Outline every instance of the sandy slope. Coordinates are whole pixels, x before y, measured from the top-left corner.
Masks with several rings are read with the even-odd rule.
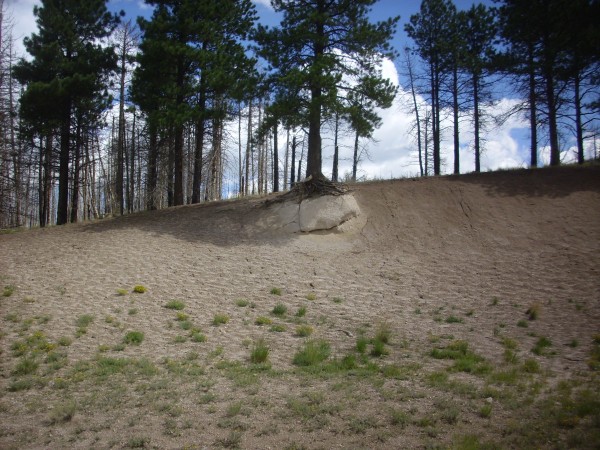
[[[247,362],[249,341],[265,336],[270,343],[272,368],[293,373],[292,356],[301,343],[289,321],[286,332],[276,334],[254,324],[255,317],[268,314],[277,302],[285,303],[291,316],[302,305],[308,307],[306,319],[315,329],[315,337],[329,340],[336,356],[352,352],[359,332],[387,320],[394,336],[386,363],[401,364],[410,361],[422,364],[423,373],[442,364],[426,357],[435,335],[466,339],[475,352],[500,365],[504,351],[498,335],[514,337],[525,359],[538,336],[550,336],[557,355],[537,358],[544,369],[551,370],[548,386],[586,371],[592,336],[600,330],[600,167],[514,172],[359,184],[351,187],[367,222],[353,233],[297,235],[274,231],[263,200],[257,199],[183,207],[98,222],[0,236],[0,283],[17,286],[14,295],[0,299],[0,316],[3,332],[0,371],[0,448],[112,447],[126,444],[129,435],[145,435],[156,448],[180,448],[191,442],[199,448],[226,445],[227,427],[216,426],[217,418],[236,397],[245,404],[248,397],[215,376],[217,401],[209,411],[186,395],[178,402],[194,424],[177,437],[164,432],[161,414],[148,406],[101,411],[81,411],[65,426],[50,426],[44,422],[50,408],[66,394],[49,386],[27,391],[7,392],[17,360],[11,356],[11,344],[39,328],[53,341],[69,335],[74,341],[67,349],[69,366],[95,358],[100,345],[112,347],[120,343],[126,330],[141,330],[146,334],[142,345],[107,354],[120,357],[145,357],[158,364],[166,358],[178,359],[195,350],[207,371],[220,360]],[[356,434],[342,432],[351,415],[403,404],[396,396],[386,397],[372,386],[345,412],[332,414],[326,427],[302,431],[302,423],[282,415],[289,395],[303,393],[294,374],[260,384],[267,392],[264,408],[257,406],[239,444],[245,448],[282,448],[286,445],[399,448],[421,446],[431,441],[449,444],[452,435],[429,436],[421,429],[397,430],[387,424]],[[184,334],[164,305],[169,299],[183,299],[190,319],[207,335],[207,343],[174,343],[176,336]],[[413,399],[413,414],[433,414],[435,395],[425,393],[423,402]],[[526,329],[516,326],[531,305],[540,305],[540,317]],[[460,429],[483,428],[475,413],[461,410]],[[76,319],[86,313],[95,317],[86,334],[75,339]],[[116,296],[117,288],[130,289],[139,283],[149,288],[147,294]],[[214,314],[228,313],[231,322],[221,327],[210,326]],[[503,427],[511,412],[501,407],[494,427]],[[234,300],[248,299],[255,308],[239,308]],[[279,423],[274,432],[260,434],[266,423]],[[320,380],[309,385],[328,391],[331,386]],[[132,426],[126,418],[136,414],[145,417]],[[450,315],[462,318],[461,325],[445,322]],[[282,288],[282,297],[269,294],[272,287]],[[68,395],[77,399],[84,395],[75,388]],[[47,397],[48,405],[30,406]],[[398,391],[401,386],[387,383],[386,388]],[[576,339],[576,348],[565,346]],[[23,332],[27,318],[32,324]],[[312,292],[317,300],[305,299]]]

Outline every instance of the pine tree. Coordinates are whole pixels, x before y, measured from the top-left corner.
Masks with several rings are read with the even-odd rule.
[[[107,106],[109,98],[106,88],[109,74],[116,69],[116,57],[113,46],[102,44],[119,22],[119,17],[108,12],[105,0],[41,0],[41,6],[34,6],[34,14],[37,18],[38,32],[23,40],[26,49],[32,58],[30,62],[23,58],[15,69],[15,76],[27,87],[21,99],[21,113],[24,119],[46,129],[58,127],[60,140],[59,173],[59,193],[57,215],[57,225],[66,224],[69,218],[69,166],[72,155],[74,115],[82,117],[93,111],[97,112]]]
[[[255,37],[260,46],[259,52],[273,66],[272,80],[279,89],[282,99],[291,104],[297,105],[296,111],[308,125],[308,153],[306,174],[316,182],[325,180],[322,170],[321,126],[323,115],[330,115],[348,105],[353,93],[363,93],[368,101],[363,104],[368,109],[389,104],[395,93],[395,87],[381,76],[377,68],[383,56],[394,57],[394,53],[389,44],[399,18],[395,17],[382,22],[372,23],[367,18],[370,8],[377,0],[271,0],[275,11],[284,14],[280,27],[271,28],[260,26]]]

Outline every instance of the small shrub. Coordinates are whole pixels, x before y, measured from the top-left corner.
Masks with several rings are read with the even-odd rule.
[[[500,300],[496,297],[493,297],[492,300],[491,305],[494,306],[498,305],[499,301]]]
[[[77,406],[75,402],[71,400],[68,400],[64,402],[57,405],[50,411],[49,416],[49,424],[56,424],[68,422],[73,418],[77,410]]]
[[[79,328],[86,328],[93,322],[94,318],[92,315],[86,314],[81,316],[77,319],[76,324]]]
[[[186,321],[190,318],[189,317],[186,313],[180,312],[178,312],[176,316],[176,320],[179,321]]]
[[[170,300],[164,307],[168,309],[177,310],[182,310],[185,308],[185,304],[183,301],[179,300]]]
[[[281,324],[275,324],[270,327],[270,331],[273,332],[284,332],[288,329],[287,328],[285,325]]]
[[[235,302],[238,307],[245,307],[249,305],[249,301],[245,299],[239,299]]]
[[[187,320],[182,320],[184,321],[180,321],[179,324],[180,328],[187,331],[187,330],[191,330],[193,327],[193,325],[191,321]],[[226,323],[225,321],[224,323]]]
[[[447,323],[463,323],[463,319],[452,315],[448,317],[447,317],[445,321]]]
[[[479,413],[480,417],[484,418],[488,418],[491,416],[492,412],[492,405],[490,404],[485,404],[479,411]]]
[[[147,288],[142,285],[136,285],[135,287],[134,285],[133,292],[135,293],[142,294],[146,292],[147,292]]]
[[[310,340],[305,343],[304,347],[296,353],[293,359],[293,364],[299,366],[310,366],[318,364],[326,360],[330,354],[330,347],[329,343],[323,340]]]
[[[273,287],[270,292],[272,295],[276,295],[281,296],[282,294],[282,290],[280,288],[274,287]]]
[[[577,339],[574,339],[567,344],[567,345],[572,348],[574,348],[578,347],[579,343]]]
[[[177,344],[186,342],[186,337],[181,335],[177,335],[173,340],[173,342]]]
[[[70,346],[72,343],[72,339],[69,337],[64,336],[64,337],[59,338],[57,342],[58,342],[58,345],[65,347]]]
[[[390,418],[392,425],[399,426],[403,428],[404,427],[410,423],[410,416],[406,412],[398,410],[392,410],[390,414]]]
[[[144,333],[139,331],[131,331],[126,334],[123,340],[124,344],[136,345],[140,345],[144,338]]]
[[[538,373],[540,372],[540,368],[539,364],[536,360],[532,359],[528,359],[524,361],[522,365],[521,370],[526,373]]]
[[[128,315],[136,315],[138,313],[138,309],[136,308],[132,308],[128,310]]]
[[[119,288],[121,289],[117,289],[117,292],[116,290],[118,296],[124,296],[128,294],[130,292],[126,289],[125,289]]]
[[[316,294],[314,293],[310,293],[306,295],[306,299],[310,301],[312,301],[316,300]]]
[[[301,306],[298,310],[295,315],[297,317],[304,317],[307,311],[307,309],[305,306]]]
[[[260,316],[255,319],[255,324],[259,326],[268,325],[269,325],[273,322],[272,321],[270,318],[262,316]]]
[[[380,342],[384,344],[388,344],[390,341],[391,334],[391,330],[389,324],[385,323],[380,323],[376,328],[374,340]]]
[[[526,320],[522,319],[517,322],[517,326],[523,328],[527,328],[528,326],[528,322]]]
[[[34,374],[37,370],[40,364],[32,358],[26,357],[19,361],[19,362],[15,367],[13,371],[13,375],[25,375]]]
[[[282,316],[286,314],[287,312],[287,308],[284,304],[280,303],[279,303],[273,308],[272,313],[272,314],[278,316]]]
[[[334,297],[333,300],[334,303],[339,304],[343,302],[343,299],[338,297]]]
[[[230,319],[228,315],[224,314],[216,314],[213,318],[212,325],[217,326],[228,323]]]
[[[309,336],[313,333],[313,329],[311,326],[307,325],[299,325],[296,329],[295,334],[300,337],[305,337]]]
[[[270,349],[266,343],[263,339],[260,339],[254,343],[251,350],[250,361],[255,364],[259,364],[263,363],[267,361]]]

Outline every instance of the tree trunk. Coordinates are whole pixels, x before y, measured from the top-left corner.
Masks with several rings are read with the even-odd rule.
[[[279,192],[279,166],[278,143],[278,125],[276,120],[274,127],[273,136],[273,192]]]
[[[335,119],[334,142],[334,152],[332,172],[332,182],[338,182],[338,174],[339,152],[338,142],[339,126],[339,115],[336,111]]]
[[[453,68],[453,86],[452,91],[453,99],[454,137],[454,174],[460,174],[460,148],[459,125],[459,112],[458,89],[458,68],[456,63]]]
[[[529,98],[530,120],[531,137],[530,138],[530,147],[531,161],[530,166],[534,168],[538,166],[538,152],[537,145],[538,147],[537,136],[537,103],[535,71],[534,58],[534,50],[533,45],[530,44],[529,49]]]
[[[244,195],[248,196],[248,191],[250,172],[250,166],[252,155],[252,148],[251,144],[252,136],[252,102],[250,99],[248,106],[248,121],[247,140],[245,162],[245,170],[244,191]]]
[[[290,130],[289,126],[285,128],[287,133],[286,144],[285,158],[284,167],[284,190],[288,189],[289,182],[288,173],[289,166],[288,161],[289,161],[290,141]]]
[[[577,72],[574,78],[574,86],[576,122],[577,155],[578,164],[582,164],[585,162],[584,149],[583,127],[582,120],[582,110],[581,103],[580,86],[581,78],[579,72]]]
[[[192,203],[195,204],[201,202],[201,194],[202,160],[202,155],[204,143],[205,131],[205,121],[204,116],[206,108],[206,95],[205,76],[203,71],[200,78],[200,88],[198,104],[198,109],[200,116],[196,122],[196,136],[194,156],[193,181],[192,194]]]
[[[69,173],[70,151],[71,102],[67,101],[63,114],[60,132],[60,137],[61,141],[60,145],[59,168],[59,186],[57,216],[57,225],[62,225],[68,223],[69,189]]]
[[[416,120],[417,132],[418,160],[419,158],[420,175],[424,176],[423,157],[422,151],[421,132],[420,117],[416,94],[414,79],[414,75],[412,69],[412,63],[410,59],[410,53],[407,49],[406,53],[407,65],[411,87],[411,90]]]
[[[475,172],[479,173],[481,170],[480,153],[480,123],[479,100],[479,78],[477,74],[473,74],[473,83],[474,119],[474,129],[475,163]]]
[[[158,174],[157,170],[158,150],[158,131],[156,126],[153,122],[153,120],[149,120],[148,122],[149,142],[147,176],[147,205],[146,203],[147,210],[156,210],[157,208],[155,197],[155,193],[157,186],[157,182]]]
[[[295,183],[295,170],[296,150],[297,142],[295,133],[294,129],[294,134],[292,139],[291,156],[290,182],[290,189]]]
[[[359,132],[358,129],[355,133],[354,148],[353,158],[352,177],[352,181],[356,183],[357,175],[358,156],[359,142]]]
[[[76,223],[78,219],[78,212],[80,181],[80,164],[81,142],[81,120],[78,118],[75,137],[75,151],[73,169],[73,174],[71,198],[71,215],[70,219],[71,223]]]

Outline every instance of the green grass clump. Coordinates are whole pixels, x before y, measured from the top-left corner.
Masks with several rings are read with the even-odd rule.
[[[552,345],[551,341],[547,338],[542,336],[538,340],[535,345],[532,349],[532,352],[537,355],[543,355],[547,354],[546,349],[552,346]]]
[[[117,292],[116,290],[118,296],[124,296],[128,294],[130,292],[126,289],[120,288],[121,289],[117,289]]]
[[[356,348],[357,352],[364,354],[366,351],[367,347],[369,343],[369,339],[366,337],[362,335],[361,335],[357,337]]]
[[[273,332],[284,332],[288,329],[287,328],[285,325],[281,324],[275,324],[270,327],[270,331]]]
[[[191,334],[191,339],[192,341],[197,343],[201,343],[206,341],[206,336],[202,333],[198,331],[193,331]]]
[[[391,334],[391,330],[389,324],[384,322],[377,325],[374,338],[374,341],[378,341],[384,344],[388,344],[390,342]]]
[[[76,322],[76,325],[81,328],[84,328],[88,326],[93,322],[94,318],[92,315],[86,314],[79,317]]]
[[[463,323],[463,319],[452,315],[448,317],[447,317],[445,321],[445,322],[450,324],[453,323]]]
[[[273,321],[269,318],[264,316],[260,316],[255,319],[255,324],[259,326],[268,325],[270,325],[272,322]]]
[[[185,308],[185,304],[183,301],[179,300],[171,300],[165,304],[164,307],[168,309],[177,310],[182,310]]]
[[[296,317],[303,317],[306,315],[307,309],[305,306],[301,306],[297,311],[295,314]]]
[[[469,350],[467,341],[457,340],[447,345],[446,347],[433,349],[429,355],[436,359],[446,359],[453,360],[454,363],[450,370],[479,374],[489,373],[491,370],[491,366],[480,356]]]
[[[375,357],[380,357],[388,354],[388,352],[386,348],[385,347],[385,343],[382,341],[375,339],[373,343],[372,349],[370,354]]]
[[[282,295],[282,291],[281,288],[273,287],[270,292],[272,295],[276,295],[280,296]]]
[[[250,361],[255,364],[259,364],[264,363],[267,361],[270,350],[264,339],[260,339],[257,341],[255,341],[252,347],[250,355]]]
[[[329,357],[331,349],[329,343],[323,340],[310,340],[305,343],[305,346],[296,353],[293,359],[293,364],[299,366],[312,366],[320,363],[324,361]]]
[[[48,422],[51,425],[63,423],[71,421],[77,411],[77,407],[76,403],[72,400],[68,400],[55,405],[52,409],[49,414]]]
[[[316,294],[314,293],[310,293],[306,295],[306,299],[310,301],[312,301],[316,300]]]
[[[279,303],[273,308],[272,313],[272,314],[278,316],[282,316],[286,314],[287,312],[287,308],[284,304],[280,303]]]
[[[339,304],[343,302],[343,299],[339,297],[334,297],[332,301],[337,304]]]
[[[296,327],[295,334],[300,337],[305,337],[309,336],[313,333],[313,329],[311,326],[307,325],[298,325],[300,326]]]
[[[217,326],[228,323],[230,319],[228,315],[219,313],[214,315],[212,323],[215,326]]]
[[[132,291],[135,293],[142,294],[146,292],[147,292],[147,288],[142,285],[135,285]]]
[[[178,312],[176,316],[176,320],[182,322],[182,321],[186,321],[190,318],[189,317],[186,313],[180,312]]]
[[[13,371],[13,375],[27,375],[34,374],[37,370],[40,364],[36,360],[30,357],[26,357],[21,359]]]
[[[517,322],[517,326],[523,328],[527,328],[528,326],[528,322],[526,320],[522,319]]]
[[[16,287],[12,285],[8,285],[4,287],[3,292],[3,297],[11,297],[16,289]]]
[[[239,299],[234,303],[239,307],[245,307],[249,305],[249,301],[245,299]]]
[[[123,340],[123,343],[131,345],[140,345],[144,338],[144,333],[139,331],[129,331],[125,336]]]

